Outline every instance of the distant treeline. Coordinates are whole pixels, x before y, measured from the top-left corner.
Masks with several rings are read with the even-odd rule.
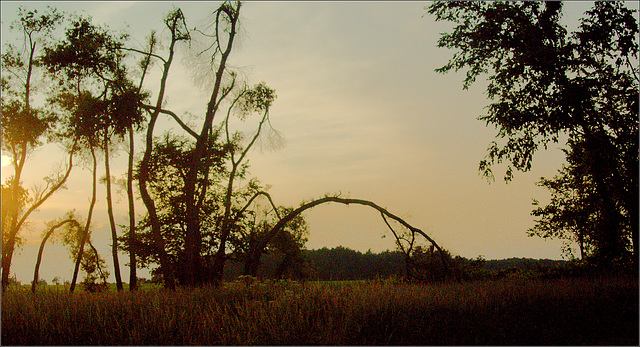
[[[360,280],[395,277],[402,277],[405,273],[405,261],[404,254],[399,251],[386,251],[379,253],[357,251],[341,246],[333,248],[324,248],[313,250],[303,250],[303,256],[306,262],[303,267],[303,273],[309,280]],[[458,256],[454,258],[458,264],[475,264],[476,270],[488,272],[505,272],[509,270],[535,270],[541,268],[551,268],[562,267],[568,264],[568,261],[559,260],[520,258],[512,258],[500,260],[489,260],[469,259]],[[265,278],[273,278],[277,267],[283,257],[278,254],[266,254],[261,258],[262,263],[258,272],[258,277]],[[225,270],[225,279],[233,279],[242,274],[243,264],[230,262]],[[290,273],[291,277],[296,278],[300,277],[300,273]]]

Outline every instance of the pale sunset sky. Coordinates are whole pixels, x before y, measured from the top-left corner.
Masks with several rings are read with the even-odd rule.
[[[478,174],[478,164],[498,131],[476,119],[490,102],[484,93],[485,85],[482,80],[467,90],[462,90],[463,72],[440,75],[433,71],[447,62],[454,52],[436,47],[438,36],[452,27],[447,23],[436,23],[425,9],[429,2],[264,2],[246,2],[241,9],[241,36],[229,62],[250,85],[263,81],[277,92],[277,98],[270,111],[272,126],[286,137],[286,145],[279,150],[250,152],[251,174],[270,186],[270,193],[276,204],[298,207],[301,202],[340,192],[346,197],[371,200],[426,232],[445,248],[464,257],[494,259],[517,257],[561,259],[561,242],[528,237],[525,232],[534,225],[532,198],[547,203],[549,192],[533,184],[542,176],[551,178],[564,161],[560,143],[536,154],[531,173],[518,173],[509,185],[501,181],[505,166],[495,166],[496,181],[490,184]],[[113,30],[126,30],[131,36],[129,45],[141,49],[151,30],[157,30],[162,43],[169,43],[162,19],[174,6],[182,8],[190,28],[204,22],[218,6],[219,2],[125,2],[56,2],[2,1],[2,43],[15,42],[17,36],[7,28],[17,17],[18,6],[38,10],[50,6],[65,12],[91,16],[95,24],[106,24]],[[378,213],[363,206],[322,205],[304,213],[310,227],[308,249],[343,246],[362,251],[378,252],[396,247]],[[13,259],[12,271],[22,283],[30,283],[45,222],[59,217],[72,208],[86,218],[91,192],[90,163],[84,162],[75,167],[65,190],[57,193],[32,216],[29,227],[20,232],[26,243]],[[178,58],[169,77],[166,107],[181,116],[187,112],[196,116],[190,123],[199,126],[210,92],[194,83],[188,63]],[[56,145],[46,145],[29,157],[22,182],[27,187],[43,183],[41,179],[66,160]],[[51,242],[45,249],[39,276],[50,282],[52,278],[70,279],[74,268],[65,248]],[[95,244],[113,274],[104,184],[99,186],[98,199],[93,219]],[[565,21],[572,31],[577,20],[592,3],[584,2],[565,3]],[[116,223],[127,224],[126,195],[122,189],[116,201]],[[120,178],[125,174],[126,154],[123,149],[113,161],[112,174]],[[156,96],[160,64],[156,64],[146,89]],[[168,131],[183,133],[167,118],[155,135]],[[127,256],[120,254],[122,277],[128,280]],[[2,182],[14,172],[3,157]],[[136,212],[144,213],[140,201]]]

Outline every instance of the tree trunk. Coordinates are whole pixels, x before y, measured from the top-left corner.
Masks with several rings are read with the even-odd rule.
[[[207,143],[210,139],[209,135],[213,126],[213,121],[217,111],[220,99],[220,91],[227,60],[231,52],[235,36],[237,32],[237,23],[241,4],[238,1],[236,11],[222,6],[218,8],[217,15],[227,15],[229,22],[227,45],[221,55],[215,77],[215,82],[207,108],[205,119],[199,136],[196,142],[196,147],[191,157],[191,166],[185,181],[185,191],[187,222],[187,231],[185,243],[186,263],[186,284],[193,286],[200,282],[200,249],[202,240],[198,218],[199,212],[197,208],[195,195],[196,191],[197,177],[201,170],[200,165],[201,160],[206,153]],[[225,226],[228,226],[228,217],[223,220],[221,243],[214,257],[213,272],[213,281],[219,283],[221,280],[225,261],[226,233]],[[222,51],[223,47],[217,47]]]
[[[113,213],[112,194],[111,185],[110,166],[109,161],[108,136],[105,134],[103,145],[103,149],[105,156],[106,193],[107,209],[110,225],[112,240],[112,254],[114,265],[114,274],[116,282],[117,290],[122,292],[123,288],[118,257],[117,240],[117,234],[114,216]]]
[[[93,179],[92,198],[90,203],[89,210],[86,223],[84,229],[80,246],[76,259],[74,269],[73,277],[71,283],[70,292],[73,292],[75,288],[80,266],[81,261],[83,256],[84,248],[89,236],[89,231],[94,207],[96,202],[97,182],[97,161],[94,148],[90,147],[92,157],[93,161],[92,173]]]
[[[258,248],[257,242],[255,240],[250,247],[249,253],[245,262],[244,270],[243,274],[246,275],[255,277],[257,276],[257,272],[261,263],[260,259],[263,252],[264,248]]]
[[[145,141],[146,146],[142,161],[140,163],[138,175],[138,182],[140,194],[148,213],[151,226],[151,232],[159,259],[165,288],[175,289],[175,283],[172,266],[166,253],[164,240],[161,233],[161,228],[159,219],[157,215],[157,210],[154,202],[148,191],[147,182],[149,179],[149,163],[151,155],[153,151],[153,134],[156,122],[160,112],[166,89],[166,84],[171,65],[174,57],[175,45],[178,40],[175,22],[170,27],[172,38],[169,49],[169,57],[164,63],[162,76],[160,82],[160,87],[155,107],[150,117],[149,123],[147,130]]]
[[[39,279],[39,269],[45,244],[46,242],[55,230],[60,227],[66,223],[75,223],[77,227],[79,227],[78,222],[73,219],[66,219],[57,224],[50,228],[50,229],[42,240],[40,245],[34,270],[34,276],[31,288],[31,292],[35,292],[36,286]]]
[[[76,144],[75,142],[69,155],[69,164],[62,178],[43,196],[32,204],[30,208],[20,217],[18,216],[19,211],[9,217],[11,221],[6,244],[2,244],[2,290],[5,290],[8,284],[13,252],[14,252],[17,233],[33,211],[35,211],[41,205],[63,185],[68,178],[73,167],[73,156]],[[24,163],[24,158],[21,162],[20,169]],[[18,199],[13,197],[12,197],[12,199]]]
[[[20,210],[19,205],[20,183],[21,175],[27,153],[26,142],[21,145],[19,160],[16,166],[15,162],[16,155],[14,151],[14,177],[11,183],[11,203],[8,209],[9,223],[7,223],[10,227],[7,234],[6,244],[2,244],[2,289],[5,290],[9,280],[10,270],[17,234],[21,227],[21,223],[18,222]],[[27,98],[27,105],[28,103],[28,96]]]
[[[135,222],[135,214],[133,186],[134,153],[134,134],[133,127],[130,125],[129,132],[129,141],[130,147],[128,160],[127,181],[127,194],[128,200],[129,222],[129,231],[128,235],[129,251],[129,265],[130,271],[129,286],[129,290],[133,291],[137,290],[137,269],[135,249],[135,231],[136,227]]]
[[[220,283],[222,279],[226,260],[226,242],[229,236],[231,229],[231,197],[233,190],[233,185],[238,163],[234,163],[230,175],[224,202],[224,213],[221,230],[219,246],[214,258],[213,271],[213,278],[215,283]]]

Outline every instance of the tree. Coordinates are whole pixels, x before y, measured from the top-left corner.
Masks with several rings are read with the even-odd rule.
[[[89,222],[85,221],[84,226],[81,225],[82,221],[76,218],[73,212],[67,214],[68,219],[56,225],[63,226],[62,233],[53,237],[60,239],[63,244],[68,247],[70,258],[76,262],[73,278],[71,282],[70,292],[74,291],[76,281],[78,274],[78,259],[80,268],[85,274],[82,283],[86,291],[100,291],[106,289],[107,285],[106,280],[110,274],[105,269],[105,261],[100,256],[97,250],[92,243],[91,238],[91,230],[88,228]],[[83,250],[87,244],[90,248]]]
[[[213,268],[214,258],[220,243],[222,226],[225,222],[225,204],[227,192],[231,191],[230,202],[231,210],[230,219],[227,223],[229,231],[225,254],[237,261],[244,261],[247,266],[254,261],[259,265],[259,257],[265,250],[264,246],[255,253],[254,247],[261,236],[260,230],[264,230],[275,222],[271,220],[266,224],[256,220],[260,209],[254,206],[256,199],[262,196],[266,197],[275,212],[276,208],[268,193],[264,192],[257,179],[250,179],[245,185],[228,190],[231,173],[226,165],[230,159],[230,147],[240,145],[219,143],[220,130],[217,130],[203,165],[209,167],[208,172],[202,172],[198,177],[198,187],[206,187],[199,197],[199,219],[202,246],[198,256],[202,263],[198,279],[204,283],[217,281]],[[187,174],[190,169],[190,159],[195,147],[194,143],[184,136],[178,136],[165,133],[164,137],[155,139],[153,153],[150,157],[148,173],[149,177],[148,190],[154,201],[169,264],[174,269],[176,278],[181,285],[189,284],[185,270],[188,265],[186,254],[186,233],[187,225],[185,187]],[[135,244],[122,244],[125,250],[132,246],[136,248],[144,267],[153,263],[158,264],[159,260],[153,246],[153,240],[149,217],[145,216],[137,227],[139,239]],[[246,179],[248,165],[237,165],[237,169],[233,174],[235,179]]]
[[[497,137],[507,141],[501,145],[494,141],[488,148],[488,155],[480,164],[479,170],[488,178],[493,177],[491,166],[509,160],[505,178],[508,182],[513,176],[513,168],[523,172],[531,169],[534,152],[552,142],[558,142],[561,135],[566,136],[571,169],[565,172],[563,180],[573,190],[579,190],[586,195],[580,198],[596,211],[590,215],[596,219],[592,237],[583,239],[595,247],[594,254],[606,262],[625,256],[628,248],[638,258],[638,45],[637,41],[638,23],[633,11],[618,2],[596,2],[581,20],[579,30],[569,35],[561,20],[562,2],[435,2],[427,8],[437,21],[449,21],[457,24],[452,32],[442,34],[437,46],[458,50],[447,64],[435,71],[443,73],[467,69],[463,87],[467,88],[481,75],[488,74],[487,96],[494,102],[487,107],[488,114],[478,118],[498,128]],[[563,215],[569,224],[581,224],[570,232],[589,227],[580,207],[555,194],[556,200],[546,209],[535,210],[533,214],[558,219],[560,215],[551,216],[559,202],[576,213]],[[587,177],[594,189],[586,190],[579,186],[579,174]],[[539,236],[555,236],[544,231],[546,223],[542,221]],[[545,179],[541,185],[551,187],[554,194],[558,191]]]
[[[270,245],[270,250],[277,252],[284,256],[276,268],[274,275],[275,278],[283,278],[288,275],[295,275],[299,278],[306,278],[309,274],[307,261],[303,254],[305,248],[305,244],[308,240],[306,236],[308,233],[308,226],[303,216],[299,215],[289,223],[289,230],[284,230],[275,236]],[[289,208],[282,211],[285,213],[294,209]]]
[[[193,143],[183,136],[178,136],[166,133],[162,138],[156,138],[153,145],[154,149],[149,159],[147,173],[149,180],[147,186],[148,192],[153,199],[156,210],[156,217],[160,224],[160,231],[164,244],[167,262],[171,273],[181,284],[185,284],[185,233],[187,226],[184,187],[191,153],[194,149]],[[225,173],[222,167],[222,159],[225,155],[223,148],[217,145],[209,149],[211,162],[203,165],[214,166],[208,176],[200,175],[198,179],[200,185],[209,187],[205,196],[201,196],[199,220],[201,225],[204,246],[199,256],[205,258],[210,258],[212,254],[212,249],[217,242],[216,229],[221,219],[221,189],[219,185]],[[149,214],[141,220],[136,228],[138,232],[138,239],[132,244],[124,239],[123,247],[127,250],[132,247],[136,249],[141,265],[146,266],[152,263],[163,265],[155,248],[155,240]],[[203,271],[202,276],[207,279],[207,274]]]
[[[4,289],[9,282],[10,269],[14,250],[19,239],[19,232],[30,215],[52,195],[63,186],[71,171],[74,146],[70,147],[69,164],[66,169],[45,179],[47,186],[30,194],[22,186],[21,177],[28,155],[42,144],[42,139],[52,128],[56,120],[55,115],[43,108],[35,107],[32,102],[34,91],[33,85],[40,62],[41,47],[45,44],[48,36],[62,20],[62,15],[56,11],[48,8],[46,13],[40,15],[35,11],[27,11],[21,8],[19,14],[20,19],[11,25],[11,29],[20,31],[23,35],[25,50],[21,51],[11,44],[7,45],[7,51],[2,56],[2,97],[1,104],[2,146],[11,156],[14,174],[8,181],[8,186],[3,186],[2,197],[3,201],[2,222],[2,288]]]
[[[243,176],[246,168],[244,161],[249,151],[253,146],[261,135],[263,127],[270,126],[269,109],[276,96],[275,91],[267,87],[263,82],[251,88],[244,86],[237,97],[233,101],[230,106],[223,124],[226,136],[226,144],[229,149],[229,158],[230,166],[226,191],[224,197],[224,214],[221,226],[220,242],[214,259],[213,268],[215,281],[220,282],[222,279],[224,266],[226,259],[225,255],[226,251],[226,243],[232,230],[235,228],[237,219],[242,216],[239,213],[232,217],[232,197],[234,194],[234,180]],[[231,111],[236,107],[239,112],[239,116],[243,119],[253,112],[262,113],[262,117],[258,124],[258,128],[255,133],[251,138],[248,144],[243,147],[239,146],[239,143],[242,139],[242,134],[238,131],[231,138],[229,127]],[[272,204],[274,203],[269,199]]]
[[[266,253],[279,253],[283,257],[276,269],[275,277],[282,277],[291,268],[296,268],[299,273],[304,262],[302,251],[307,240],[308,226],[303,216],[298,214],[277,233],[270,233],[272,227],[285,215],[293,211],[293,208],[281,207],[276,207],[269,194],[263,191],[257,191],[241,211],[236,214],[236,221],[240,216],[244,216],[246,208],[254,202],[258,197],[263,196],[268,199],[271,209],[263,209],[258,206],[246,212],[247,217],[232,243],[234,243],[234,260],[244,262],[244,275],[256,277],[261,263],[261,256]],[[263,218],[258,218],[260,214]]]
[[[401,218],[391,213],[373,202],[367,200],[347,198],[342,198],[338,196],[325,196],[325,197],[304,203],[299,207],[282,217],[266,234],[267,236],[259,247],[264,247],[266,240],[270,240],[273,236],[277,234],[290,222],[303,212],[318,205],[333,202],[348,205],[353,204],[371,207],[380,213],[383,219],[394,235],[399,245],[401,244],[401,239],[395,231],[390,226],[386,218],[398,223],[403,227],[408,229],[412,239],[411,244],[413,244],[416,234],[420,235],[427,241],[437,250],[445,276],[452,276],[456,279],[459,274],[456,264],[451,262],[450,255],[437,244],[434,240],[421,230],[412,226]],[[410,249],[404,254],[411,256]]]
[[[234,230],[234,198],[237,194],[237,181],[242,179],[246,168],[246,155],[269,124],[268,110],[275,97],[274,91],[262,83],[250,88],[245,84],[236,85],[237,74],[226,66],[239,28],[238,23],[241,3],[224,2],[214,12],[214,22],[204,32],[196,28],[192,30],[187,29],[186,20],[179,9],[170,13],[165,21],[171,35],[167,59],[154,53],[128,48],[133,51],[163,61],[164,65],[156,105],[142,105],[149,113],[144,156],[138,167],[138,180],[141,196],[148,213],[148,222],[161,265],[166,286],[172,288],[176,271],[172,264],[177,264],[169,258],[166,247],[171,241],[163,237],[163,229],[158,207],[151,194],[151,165],[155,145],[153,131],[159,115],[164,114],[173,118],[195,143],[189,152],[185,175],[182,180],[182,197],[185,211],[184,250],[180,262],[184,267],[179,272],[184,275],[183,283],[187,285],[200,285],[209,276],[201,276],[210,265],[205,263],[202,254],[208,252],[204,247],[204,228],[200,217],[209,188],[209,174],[215,175],[216,155],[211,150],[221,144],[229,155],[225,157],[227,174],[222,199],[223,215],[217,226],[218,242],[215,257],[212,261],[212,277],[221,280],[226,256],[227,241]],[[162,108],[166,83],[177,44],[188,41],[195,53],[191,57],[196,62],[192,65],[199,69],[196,73],[203,75],[211,84],[210,97],[199,131],[192,129],[173,112]],[[242,145],[243,135],[239,132],[231,133],[229,124],[232,113],[243,120],[253,113],[258,113],[262,115],[256,132],[246,145]],[[221,123],[214,123],[216,116],[224,112],[222,105],[230,105]],[[201,39],[207,41],[201,50],[197,48]],[[226,138],[219,138],[220,131]]]
[[[45,234],[42,240],[40,245],[36,262],[34,270],[34,278],[32,284],[31,291],[35,293],[36,284],[39,284],[39,268],[41,263],[44,247],[47,241],[51,236],[55,230],[63,226],[68,223],[78,230],[82,227],[80,225],[74,216],[74,212],[69,212],[66,217],[66,218],[60,221],[56,221],[49,223],[50,227],[48,231]],[[59,284],[59,278],[55,277],[52,282],[57,285]]]
[[[55,99],[71,116],[67,122],[69,135],[78,139],[90,152],[95,164],[96,159],[94,151],[98,149],[104,153],[105,165],[105,181],[107,193],[107,209],[112,235],[112,255],[117,288],[120,292],[123,288],[117,251],[117,234],[113,211],[110,164],[110,148],[115,141],[122,140],[126,133],[141,124],[144,119],[139,104],[147,96],[126,79],[127,70],[123,63],[124,55],[120,48],[126,36],[114,37],[105,30],[92,24],[89,18],[77,18],[66,32],[65,38],[54,47],[45,49],[44,63],[51,73],[64,72],[58,78],[61,89]],[[93,171],[94,181],[97,174]],[[82,256],[82,249],[77,264]]]
[[[140,52],[146,57],[151,57],[159,59],[163,62],[162,74],[155,106],[145,108],[150,112],[146,129],[145,144],[145,151],[142,159],[140,162],[137,175],[140,194],[147,211],[154,243],[154,249],[158,256],[165,286],[171,289],[175,288],[173,273],[165,247],[165,242],[161,232],[161,225],[157,213],[157,208],[148,190],[150,160],[153,153],[153,145],[155,125],[162,109],[167,80],[174,57],[175,53],[176,44],[181,41],[187,41],[190,37],[186,25],[184,16],[181,10],[178,9],[168,14],[164,21],[171,34],[171,40],[168,51],[168,57],[165,59],[153,53],[154,44],[150,44],[149,52]],[[153,33],[150,42],[153,42]]]
[[[129,147],[126,185],[129,217],[129,228],[127,240],[128,244],[133,245],[136,241],[136,224],[133,185],[134,187],[134,163],[135,153],[134,144],[135,144],[133,123],[129,123],[128,140]],[[139,64],[142,71],[137,91],[141,93],[146,75],[152,63],[151,55],[157,43],[154,31],[148,38],[148,49],[149,55],[144,55]],[[137,291],[137,264],[135,248],[130,246],[129,255],[130,278],[129,285],[130,291]]]

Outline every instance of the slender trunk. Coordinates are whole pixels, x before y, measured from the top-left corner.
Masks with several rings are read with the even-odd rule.
[[[75,288],[79,270],[81,261],[82,259],[85,245],[89,237],[89,231],[94,207],[96,202],[97,180],[97,161],[94,148],[90,147],[92,157],[93,161],[92,174],[93,179],[92,196],[90,204],[86,223],[83,232],[82,238],[80,242],[79,250],[76,258],[73,276],[70,288],[70,292],[73,292]]]
[[[214,258],[213,271],[213,278],[216,283],[220,283],[222,279],[226,260],[226,245],[231,229],[230,217],[231,213],[231,198],[235,176],[237,169],[238,163],[234,162],[232,168],[230,175],[225,197],[224,208],[225,208],[222,225],[219,246]]]
[[[224,73],[226,69],[226,63],[232,49],[235,36],[237,32],[236,27],[240,5],[238,1],[235,15],[228,10],[223,11],[228,17],[230,26],[228,33],[227,45],[221,56],[215,76],[215,82],[200,135],[196,142],[196,147],[191,158],[191,165],[185,181],[186,214],[187,218],[187,232],[185,240],[186,268],[186,281],[188,285],[195,285],[200,283],[200,253],[202,241],[195,194],[198,175],[201,169],[199,164],[206,152],[213,123],[219,102],[219,94]],[[224,242],[222,242],[216,254],[214,260],[213,278],[216,283],[222,278],[222,272],[220,268],[224,266],[225,250]],[[223,234],[224,230],[225,221],[223,222]]]
[[[133,291],[137,290],[136,258],[135,249],[135,231],[136,227],[135,222],[134,193],[133,195],[133,177],[134,155],[134,134],[133,127],[130,125],[129,132],[129,141],[130,145],[128,161],[127,182],[127,192],[129,216],[129,231],[128,235],[129,251],[129,265],[130,269],[129,290]]]
[[[179,40],[177,30],[177,19],[175,19],[170,28],[172,37],[169,49],[169,57],[165,62],[163,68],[163,73],[160,82],[160,87],[154,111],[150,116],[149,124],[147,128],[146,139],[145,144],[146,146],[142,161],[140,163],[138,175],[138,182],[140,194],[144,204],[147,210],[151,226],[151,233],[159,259],[165,287],[171,289],[175,289],[175,281],[172,267],[165,249],[165,243],[161,232],[161,228],[155,204],[148,190],[147,183],[149,179],[149,163],[153,149],[153,134],[156,122],[160,112],[166,89],[166,84],[173,59],[175,50],[175,44]]]
[[[49,191],[32,204],[26,212],[20,217],[18,215],[19,210],[15,209],[15,214],[8,216],[11,218],[10,229],[8,235],[6,244],[2,244],[2,289],[4,290],[8,284],[13,252],[14,252],[15,244],[17,233],[30,215],[52,195],[59,189],[61,188],[68,178],[73,166],[73,156],[76,144],[75,142],[69,155],[69,163],[66,171],[56,184],[51,187]],[[24,163],[24,159],[22,159],[19,164],[20,172]],[[16,196],[12,196],[12,201],[18,201]]]
[[[44,247],[46,242],[55,230],[60,227],[66,223],[75,223],[77,226],[77,222],[73,219],[66,219],[57,224],[50,228],[50,229],[42,240],[40,245],[34,270],[34,276],[31,288],[31,292],[35,292],[36,286],[39,279],[39,268],[41,263]]]
[[[19,207],[18,209],[19,197],[19,188],[22,170],[26,159],[27,149],[27,143],[25,140],[20,147],[20,154],[19,159],[16,164],[16,157],[14,154],[14,177],[11,186],[12,202],[9,208],[10,212],[8,213],[11,221],[6,244],[2,244],[2,274],[1,285],[3,292],[8,284],[13,253],[15,248],[16,236],[21,227],[21,223],[18,223]],[[29,48],[29,58],[27,64],[27,73],[25,81],[24,100],[24,108],[28,113],[30,110],[30,87],[34,61],[34,56],[36,48],[36,43],[33,39],[31,33],[27,33],[27,37]]]
[[[231,200],[234,182],[238,166],[240,165],[260,134],[262,127],[268,118],[268,108],[264,114],[262,119],[259,124],[257,132],[252,139],[239,156],[237,160],[234,158],[235,154],[232,150],[231,157],[232,168],[229,177],[225,198],[224,207],[225,209],[221,231],[219,248],[214,258],[213,271],[214,281],[219,284],[223,276],[223,272],[226,259],[226,242],[235,223],[235,219],[231,220]],[[255,256],[259,259],[261,252],[269,241],[269,240],[260,244],[258,247],[259,252]],[[226,121],[227,137],[229,142],[228,117]],[[274,205],[273,207],[277,215],[277,209]],[[273,204],[269,196],[269,201]],[[258,271],[257,268],[252,271]],[[256,196],[255,194],[251,200]]]
[[[24,141],[19,151],[19,155],[14,154],[14,176],[11,182],[11,201],[7,212],[9,219],[9,228],[6,241],[2,248],[2,289],[4,290],[8,284],[13,253],[15,248],[16,237],[21,227],[19,222],[20,206],[20,197],[21,189],[20,185],[21,175],[24,165],[27,153],[27,145]],[[18,160],[16,164],[16,159]]]
[[[106,281],[106,277],[102,268],[100,264],[101,264],[99,260],[99,254],[97,250],[90,240],[88,240],[87,243],[92,250],[93,250],[96,255],[97,261],[96,267],[100,274],[100,277],[104,279],[105,279],[105,283]]]
[[[116,282],[117,291],[123,291],[123,285],[121,277],[117,245],[117,233],[113,211],[110,168],[109,157],[109,146],[107,134],[105,132],[103,146],[105,157],[106,192],[107,209],[109,220],[112,239],[112,254],[114,265],[114,274]]]

